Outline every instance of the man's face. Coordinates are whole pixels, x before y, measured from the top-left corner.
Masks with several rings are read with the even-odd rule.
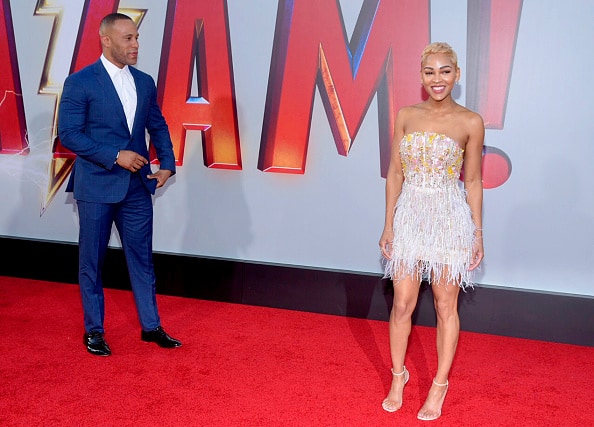
[[[136,26],[133,21],[125,19],[119,19],[114,22],[112,26],[108,27],[105,34],[101,38],[103,48],[103,52],[107,59],[122,69],[125,65],[133,65],[137,63],[139,46],[138,39],[139,35]]]

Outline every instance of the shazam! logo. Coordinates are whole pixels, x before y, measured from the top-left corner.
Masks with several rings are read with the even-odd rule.
[[[405,0],[364,0],[353,33],[347,39],[340,3],[335,1],[315,2],[279,0],[257,166],[264,173],[305,174],[315,91],[320,93],[338,155],[348,156],[371,103],[375,99],[378,106],[379,144],[363,141],[367,149],[379,149],[378,174],[386,176],[396,112],[402,106],[420,102],[422,92],[413,83],[418,81],[419,52],[429,41],[430,3]],[[167,0],[157,83],[158,101],[170,128],[177,165],[183,166],[187,130],[201,131],[203,165],[207,168],[237,170],[243,169],[234,81],[227,2],[223,0],[200,2],[193,0]],[[97,60],[101,52],[98,40],[99,17],[118,11],[131,16],[143,32],[156,30],[140,26],[148,9],[119,9],[119,0],[39,0],[33,12],[38,19],[52,23],[37,94],[53,97],[52,123],[48,127],[47,145],[51,151],[47,189],[41,212],[47,207],[71,171],[76,156],[62,146],[57,135],[57,110],[64,80],[68,75]],[[466,105],[483,116],[487,128],[502,130],[522,4],[522,0],[493,0],[489,2],[468,2]],[[0,89],[5,95],[0,108],[0,153],[30,155],[23,101],[21,88],[18,57],[9,0],[1,0],[0,17]],[[495,188],[505,184],[511,173],[511,160],[501,149],[490,147],[487,140],[482,161],[484,188]]]

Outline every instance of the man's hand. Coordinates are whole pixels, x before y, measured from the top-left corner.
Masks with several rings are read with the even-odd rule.
[[[147,175],[148,180],[149,179],[155,179],[157,180],[157,184],[156,188],[159,188],[163,186],[172,174],[173,173],[169,170],[165,169],[161,169],[152,174]]]
[[[148,160],[139,154],[133,151],[129,150],[120,150],[119,154],[116,160],[116,164],[129,171],[135,173],[145,165],[148,164]]]

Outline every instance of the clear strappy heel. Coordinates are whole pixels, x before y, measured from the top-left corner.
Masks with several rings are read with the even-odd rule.
[[[448,383],[447,379],[445,383],[438,383],[434,378],[433,380],[433,384],[439,387],[444,387],[446,388],[441,398],[439,403],[439,407],[438,411],[434,414],[430,415],[424,415],[419,412],[417,416],[418,419],[421,420],[426,421],[430,421],[438,419],[441,415],[441,409],[446,396],[448,390],[449,382]]]
[[[402,405],[402,401],[399,403],[393,400],[386,398],[382,403],[382,407],[385,411],[390,412],[395,412],[400,409]],[[404,384],[405,386],[409,379],[409,373],[405,366],[403,366],[403,371],[399,373],[395,373],[393,367],[391,370],[393,376],[396,377],[404,376]]]

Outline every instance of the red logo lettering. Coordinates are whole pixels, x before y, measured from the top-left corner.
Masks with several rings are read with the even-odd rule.
[[[467,65],[467,106],[482,115],[486,128],[502,129],[504,120],[520,16],[522,0],[493,0],[489,2],[468,2],[468,55],[469,61]]]
[[[513,61],[522,4],[522,0],[493,0],[489,2],[468,2],[468,50],[467,106],[482,115],[486,128],[503,129]],[[491,147],[485,147],[483,162],[483,184],[485,188],[495,188],[505,183],[511,174],[511,160],[502,150]]]
[[[29,154],[29,148],[26,135],[26,120],[22,95],[12,18],[9,0],[3,0],[0,10],[0,65],[0,88],[4,89],[4,93],[0,93],[0,115],[2,119],[0,123],[0,154]]]
[[[158,83],[159,102],[169,126],[178,163],[182,164],[187,130],[202,130],[204,164],[209,168],[241,169],[241,157],[230,44],[228,26],[226,0],[203,2],[170,0],[168,4]],[[197,85],[199,92],[196,97],[191,94],[192,84],[192,71],[195,67],[197,78]]]
[[[258,168],[269,172],[304,173],[305,167],[315,87],[319,89],[339,154],[347,155],[373,97],[377,93],[379,115],[381,170],[384,177],[387,170],[392,139],[395,113],[401,106],[421,101],[421,88],[410,83],[418,81],[420,52],[428,42],[429,30],[429,2],[412,0],[365,0],[350,42],[346,40],[344,26],[337,1],[309,2],[281,0],[279,4]]]

